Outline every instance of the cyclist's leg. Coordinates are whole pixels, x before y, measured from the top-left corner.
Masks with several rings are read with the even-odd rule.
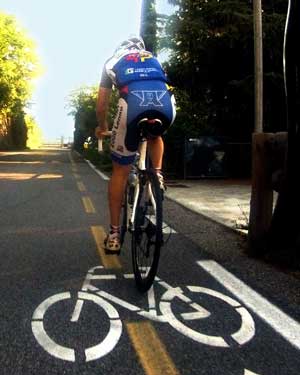
[[[162,137],[158,137],[152,138],[148,138],[148,147],[150,158],[152,163],[152,167],[156,170],[161,170],[162,168],[162,162],[164,150],[164,143]]]
[[[110,222],[111,226],[118,227],[119,225],[119,221],[122,204],[122,201],[124,193],[128,175],[130,171],[131,165],[121,165],[113,161],[113,169],[108,188],[109,203],[110,217]]]
[[[149,153],[152,165],[152,167],[158,178],[160,186],[160,187],[164,192],[166,189],[164,179],[162,171],[162,163],[164,151],[164,143],[162,137],[159,136],[154,138],[152,137],[147,139]]]
[[[120,240],[120,217],[122,205],[122,202],[126,186],[127,178],[136,154],[136,150],[128,150],[125,144],[125,139],[127,131],[127,103],[122,97],[119,102],[118,112],[113,125],[111,141],[111,154],[113,167],[112,174],[108,187],[108,196],[110,215],[110,230],[105,242],[105,249],[107,253],[119,253],[121,245]]]

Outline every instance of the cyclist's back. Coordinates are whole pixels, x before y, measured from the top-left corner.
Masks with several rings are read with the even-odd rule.
[[[113,165],[113,171],[109,187],[111,221],[110,234],[105,246],[109,250],[115,250],[120,248],[119,244],[113,245],[114,234],[119,232],[119,220],[122,198],[121,189],[117,190],[119,185],[125,186],[125,182],[129,171],[129,167],[134,161],[139,141],[139,134],[138,123],[145,118],[161,120],[150,122],[148,131],[150,155],[153,167],[159,173],[161,169],[163,150],[163,142],[161,136],[173,122],[175,117],[175,101],[166,76],[159,61],[150,52],[146,51],[143,40],[139,37],[133,37],[124,41],[116,50],[113,56],[106,61],[102,74],[97,105],[97,115],[99,123],[98,136],[105,133],[107,125],[105,120],[110,92],[114,85],[118,90],[120,95],[118,106],[118,110],[113,124],[110,149]]]

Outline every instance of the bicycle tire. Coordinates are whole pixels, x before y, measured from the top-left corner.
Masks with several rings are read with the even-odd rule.
[[[162,192],[158,178],[156,174],[150,171],[145,171],[139,178],[140,187],[134,219],[134,225],[131,238],[132,258],[133,268],[137,289],[141,292],[146,292],[152,285],[157,272],[159,261],[161,247],[163,243],[162,224],[163,219],[162,204]],[[151,189],[153,198],[152,204],[149,196],[149,185]]]

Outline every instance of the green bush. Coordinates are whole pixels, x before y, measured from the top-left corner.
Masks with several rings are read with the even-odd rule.
[[[82,154],[84,158],[88,160],[93,164],[97,167],[96,168],[104,172],[106,172],[110,174],[112,170],[112,165],[109,147],[109,140],[104,140],[103,143],[103,152],[99,153],[97,147],[97,143],[95,142],[89,144],[87,148],[84,148]]]

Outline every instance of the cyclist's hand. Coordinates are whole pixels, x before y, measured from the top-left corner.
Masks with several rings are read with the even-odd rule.
[[[106,136],[108,132],[108,128],[106,126],[104,127],[97,126],[95,129],[95,135],[98,139],[102,139],[103,138]]]

